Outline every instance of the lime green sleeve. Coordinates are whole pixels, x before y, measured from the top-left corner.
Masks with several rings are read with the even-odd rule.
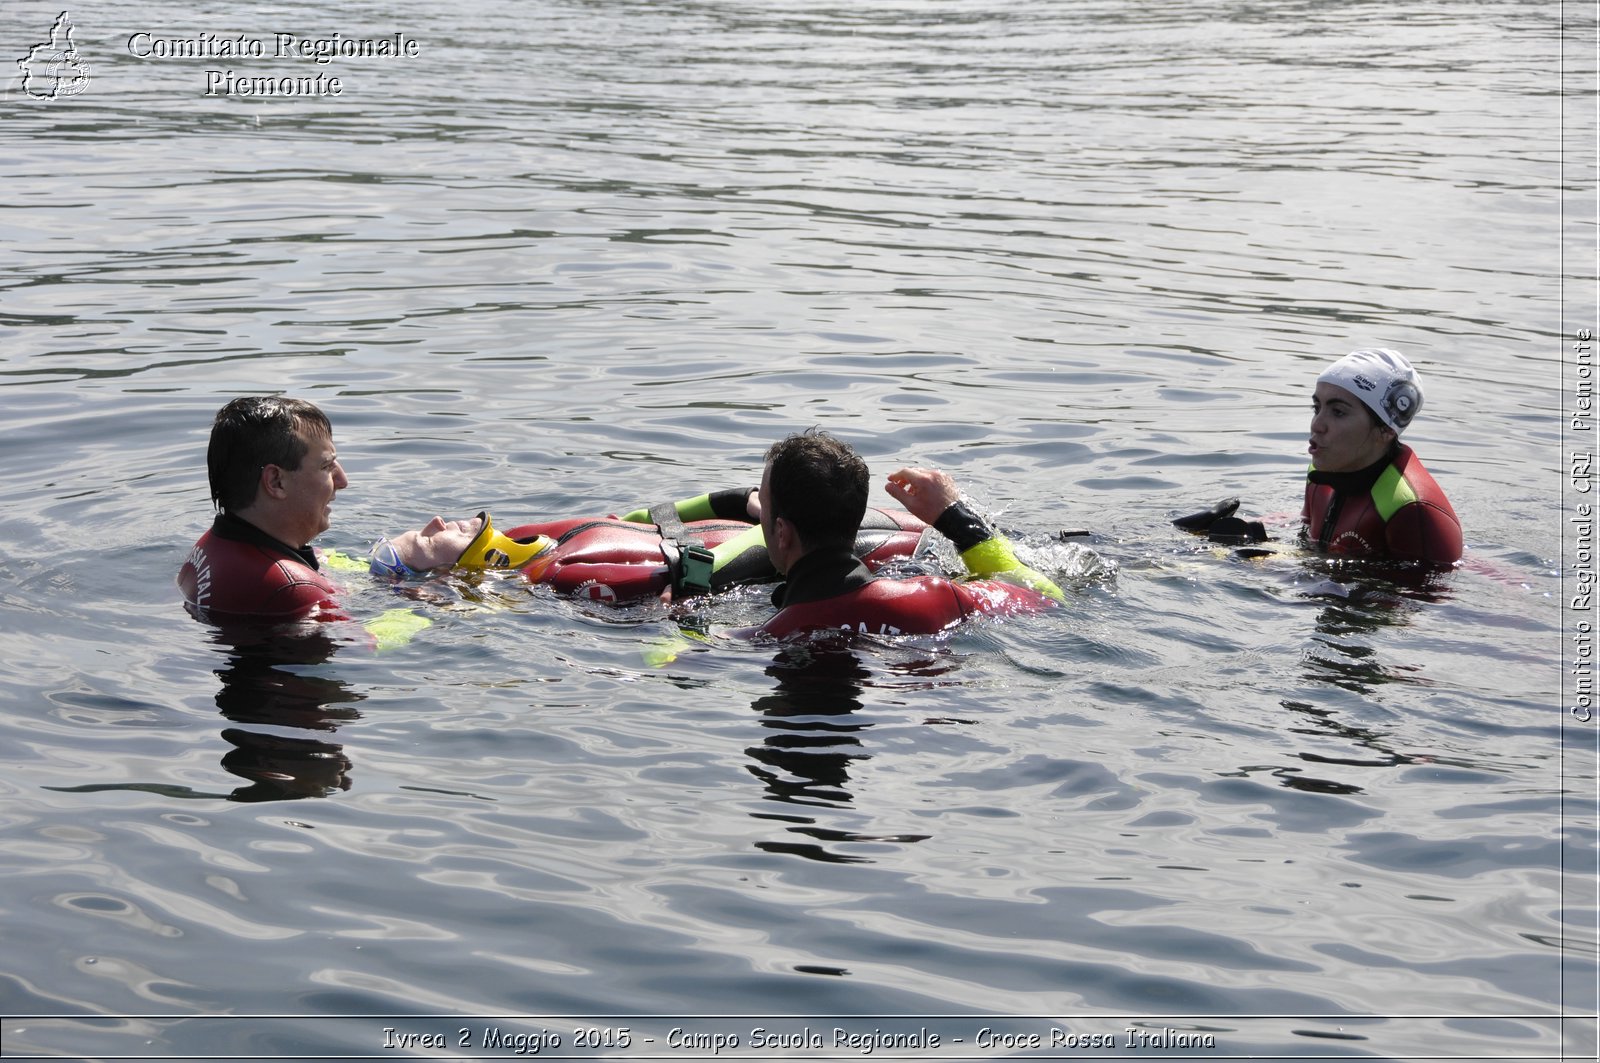
[[[731,584],[770,578],[772,571],[761,525],[753,526],[712,549],[714,577],[722,577],[713,581],[713,586],[724,587]]]
[[[680,520],[687,522],[693,520],[710,519],[713,515],[710,508],[710,495],[709,493],[678,501],[674,503]],[[621,520],[632,523],[653,524],[649,507],[641,507],[621,516]]]
[[[707,493],[674,502],[679,520],[686,522],[717,519],[747,522],[751,519],[746,511],[750,489],[728,489]],[[623,515],[620,519],[631,523],[652,524],[651,507],[641,507]]]
[[[967,570],[972,576],[999,578],[1031,588],[1059,602],[1065,603],[1065,595],[1053,581],[1022,563],[1007,540],[998,533],[959,554]]]

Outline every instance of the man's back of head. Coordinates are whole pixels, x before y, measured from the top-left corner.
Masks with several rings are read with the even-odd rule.
[[[852,547],[866,510],[871,478],[865,461],[848,444],[816,428],[789,436],[773,445],[766,454],[770,496],[765,502],[773,508],[772,517],[788,520],[809,550],[827,546]]]

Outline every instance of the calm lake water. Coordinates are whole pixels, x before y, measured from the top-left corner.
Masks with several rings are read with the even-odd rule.
[[[138,1058],[513,1057],[515,1035],[560,1034],[541,1053],[672,1059],[762,1051],[751,1030],[814,1030],[837,1059],[832,1030],[942,1039],[878,1047],[876,1057],[1139,1056],[1593,1058],[1593,734],[1563,731],[1561,668],[1560,6],[1551,3],[801,2],[793,0],[201,6],[106,1],[70,10],[85,91],[40,101],[11,79],[0,125],[0,607],[9,646],[0,663],[1,1007],[6,1055]],[[500,523],[609,511],[754,481],[771,440],[819,424],[855,443],[880,475],[909,462],[947,467],[1071,593],[1067,614],[812,654],[718,640],[657,668],[643,652],[679,627],[747,623],[768,607],[754,592],[678,614],[581,606],[507,580],[439,580],[418,603],[436,622],[408,646],[382,655],[336,637],[242,651],[184,614],[171,578],[209,516],[203,457],[210,416],[229,396],[269,390],[312,399],[328,411],[350,480],[322,546],[361,552],[383,532],[489,507]],[[1461,513],[1469,550],[1461,569],[1408,589],[1292,553],[1253,562],[1201,548],[1167,521],[1232,494],[1292,545],[1314,373],[1356,346],[1399,347],[1423,372],[1427,407],[1408,434]],[[414,38],[417,55],[316,62],[273,54],[276,35]],[[244,77],[340,77],[338,97],[206,96],[209,68]],[[135,58],[128,42],[201,36],[263,42],[263,58]],[[60,8],[22,1],[0,15],[4,67],[48,38]],[[394,594],[356,582],[353,607],[376,614]],[[1017,1039],[979,1045],[984,1025]]]

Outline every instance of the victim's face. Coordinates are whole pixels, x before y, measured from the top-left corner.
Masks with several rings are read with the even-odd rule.
[[[414,570],[420,571],[453,565],[477,536],[482,527],[481,517],[448,521],[436,516],[420,529],[405,532],[391,540],[402,560]]]

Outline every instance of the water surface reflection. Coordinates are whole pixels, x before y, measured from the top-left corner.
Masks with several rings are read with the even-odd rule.
[[[861,651],[835,640],[781,650],[765,673],[776,681],[776,688],[751,704],[769,733],[763,744],[746,750],[752,761],[749,771],[765,784],[767,799],[789,805],[839,809],[851,806],[856,800],[850,789],[850,771],[870,758],[863,743],[873,725],[865,717],[864,687],[874,678]],[[758,840],[757,849],[837,863],[871,862],[868,857],[843,853],[827,847],[827,843],[871,842],[910,843],[924,840],[928,835],[864,833],[828,827],[798,808],[793,810],[752,812],[754,818],[786,823],[789,832],[816,840],[812,842]],[[872,809],[857,809],[862,815],[871,816]]]

